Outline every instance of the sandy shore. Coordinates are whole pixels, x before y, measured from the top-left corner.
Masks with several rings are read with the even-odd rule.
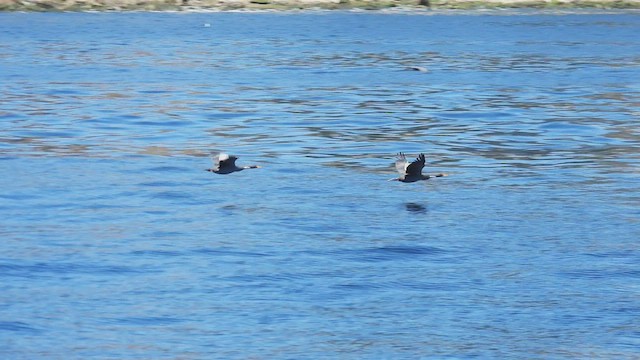
[[[253,10],[281,10],[304,9],[381,9],[397,7],[412,9],[465,9],[488,8],[615,8],[640,9],[640,0],[0,0],[0,11],[113,11],[136,10],[161,11],[236,10],[242,9]]]

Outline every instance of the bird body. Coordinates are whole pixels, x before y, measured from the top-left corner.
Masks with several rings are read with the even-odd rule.
[[[238,158],[235,156],[231,156],[225,153],[220,153],[212,158],[213,162],[213,168],[206,170],[212,172],[219,174],[228,174],[241,171],[245,169],[249,169],[260,168],[260,166],[255,165],[239,167],[235,163]]]
[[[398,153],[397,159],[395,163],[396,169],[400,175],[398,178],[390,179],[390,181],[398,181],[402,182],[409,183],[415,182],[423,180],[427,180],[434,177],[440,177],[447,176],[446,174],[424,175],[422,171],[425,165],[425,155],[421,153],[413,162],[409,163],[403,153]]]
[[[442,177],[448,175],[443,173],[432,175],[424,175],[422,172],[426,162],[424,153],[419,154],[416,159],[411,163],[406,160],[404,153],[398,153],[397,159],[395,163],[395,166],[400,176],[397,178],[390,179],[390,181],[397,181],[409,183],[425,180],[435,177]],[[240,167],[236,165],[237,157],[224,153],[220,153],[212,158],[213,163],[213,167],[205,170],[218,174],[228,174],[241,171],[247,169],[251,169],[260,168],[260,166],[254,165]]]
[[[411,66],[406,69],[421,72],[428,72],[429,70],[427,68],[419,66]]]

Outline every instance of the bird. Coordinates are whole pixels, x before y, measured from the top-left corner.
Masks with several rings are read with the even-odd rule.
[[[235,156],[231,156],[225,153],[220,153],[212,158],[213,167],[205,170],[219,174],[228,174],[241,171],[245,169],[250,169],[261,168],[257,165],[238,167],[235,163],[238,158]]]
[[[396,169],[400,175],[398,178],[393,178],[388,181],[398,181],[407,183],[416,182],[422,180],[427,180],[434,177],[442,177],[448,175],[443,173],[432,175],[423,175],[422,170],[425,165],[425,155],[421,153],[414,161],[410,163],[407,161],[404,153],[400,152],[397,156],[395,164]]]
[[[429,71],[426,67],[416,66],[410,66],[405,69],[415,71],[422,72],[429,72]]]

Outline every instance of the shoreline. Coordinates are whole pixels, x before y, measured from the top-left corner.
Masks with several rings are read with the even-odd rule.
[[[396,9],[406,12],[427,12],[431,10],[478,10],[485,9],[490,10],[515,9],[560,10],[600,10],[623,9],[640,9],[640,0],[0,0],[0,12],[25,12],[102,11],[160,11],[183,12],[200,12],[237,11],[241,10],[254,11],[333,10],[375,10]]]

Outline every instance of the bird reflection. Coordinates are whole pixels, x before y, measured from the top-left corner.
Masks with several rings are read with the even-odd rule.
[[[406,203],[405,206],[407,211],[415,213],[426,214],[427,212],[427,207],[421,204],[415,203],[409,202],[411,203]]]

